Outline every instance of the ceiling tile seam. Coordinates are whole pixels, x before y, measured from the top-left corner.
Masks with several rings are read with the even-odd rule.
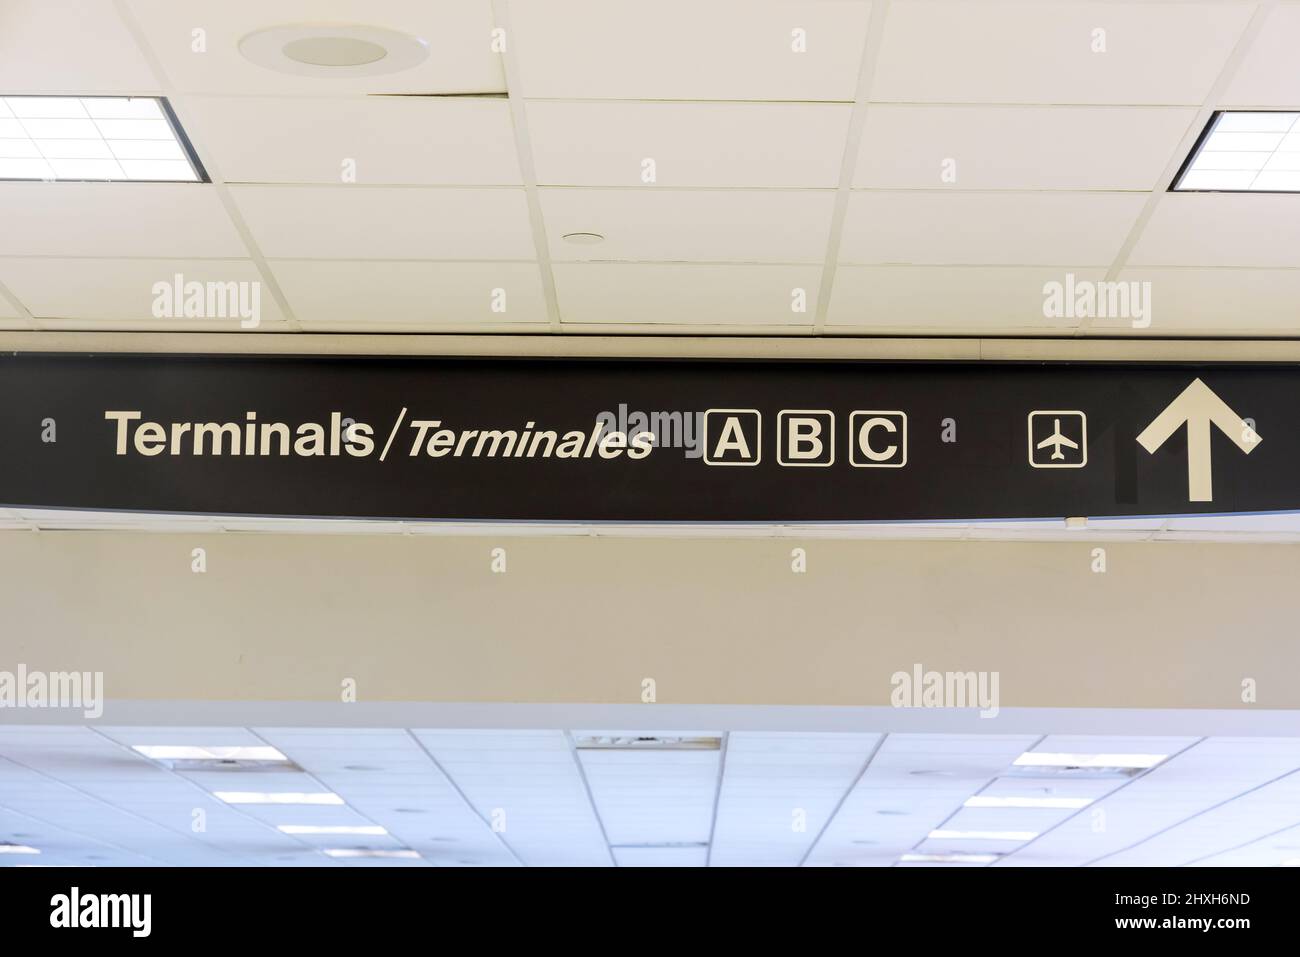
[[[258,269],[262,283],[270,293],[286,322],[294,329],[298,329],[297,319],[275,276],[230,193],[210,152],[203,148],[203,138],[195,133],[195,129],[187,120],[191,118],[187,98],[176,91],[158,56],[149,44],[145,34],[125,0],[113,0],[114,8],[136,45],[176,116],[195,153],[199,154],[217,197],[248,255]]]
[[[1187,861],[1179,866],[1188,867],[1210,859],[1235,852],[1264,841],[1276,838],[1300,826],[1300,822],[1285,825],[1274,830],[1232,846],[1215,851]]]
[[[1157,181],[1120,247],[1105,276],[1105,281],[1113,282],[1127,265],[1130,257],[1161,201],[1168,193],[1174,179],[1218,105],[1261,31],[1277,0],[1260,0],[1220,71]],[[1087,316],[1082,319],[1076,328],[1075,336],[1087,335],[1093,323],[1093,317]]]
[[[929,831],[941,829],[959,813],[964,809],[965,803],[970,797],[981,793],[1004,775],[1005,769],[988,778],[981,786],[965,798],[940,821],[928,829],[925,836],[919,839],[913,844],[907,853],[917,853],[922,844],[929,840]],[[1025,751],[1031,751],[1035,749],[1046,740],[1047,734],[1041,734]],[[896,860],[890,866],[895,866],[900,862]],[[968,535],[973,528],[968,526]]]
[[[1084,812],[1102,804],[1123,790],[1141,781],[1156,768],[1145,770],[1108,791],[1100,798],[1066,816],[1055,824],[1041,832],[1034,838],[1019,845],[1000,857],[997,863],[1004,861],[1040,840],[1048,834],[1060,828]],[[1209,740],[1209,736],[1201,736],[1172,755],[1156,767],[1167,767],[1176,759],[1186,754],[1199,745]]]
[[[1296,774],[1300,771],[1300,767],[1292,769],[1196,812],[1183,819],[1158,830],[1147,834],[1131,844],[1099,856],[1086,862],[1082,866],[1090,866],[1111,857],[1125,853],[1166,833],[1175,830],[1204,815],[1224,807],[1244,797]]]
[[[420,737],[411,728],[403,728],[403,732],[410,738],[447,782],[467,810],[485,826],[492,836],[521,867],[528,866],[500,831],[496,830],[463,790],[459,784],[440,762]]]
[[[715,782],[715,792],[713,798],[710,826],[704,866],[708,867],[712,866],[712,862],[719,811],[724,783],[730,732],[724,731],[720,742],[719,765]]]
[[[166,862],[151,856],[93,836],[82,831],[51,822],[37,815],[18,810],[5,804],[0,804],[0,815],[7,814],[22,818],[71,838],[79,838],[89,842],[93,845],[101,846],[136,858],[154,862],[162,866],[170,866]],[[61,853],[77,853],[83,848],[79,848],[73,851]],[[45,849],[38,847],[37,850],[45,854]]]
[[[814,335],[821,335],[824,331],[852,189],[852,184],[863,142],[871,89],[878,61],[890,0],[876,0],[871,6],[863,47],[854,102],[850,115],[826,249],[818,291],[812,330]]]
[[[536,255],[551,333],[563,333],[563,329],[555,280],[552,269],[549,244],[538,188],[536,168],[524,100],[521,91],[522,87],[508,0],[491,0],[491,8],[495,26],[504,32],[506,46],[500,54],[505,76],[505,83],[513,133]]]
[[[9,303],[20,319],[27,323],[31,331],[42,331],[43,327],[36,317],[16,295],[10,290],[6,284],[0,281],[0,298]]]
[[[300,835],[284,835],[277,826],[261,821],[250,814],[246,814],[239,806],[231,805],[233,810],[273,830],[278,834],[291,837],[306,848],[319,853],[321,849],[307,841]],[[317,775],[302,768],[301,772],[311,779],[321,790],[331,793],[336,793],[333,787],[327,786]],[[379,822],[368,814],[362,812],[345,799],[344,805],[349,811],[366,820],[371,824],[378,826]],[[276,747],[256,728],[246,726],[245,731],[268,747]],[[344,866],[342,862],[331,858],[331,863],[340,866]],[[195,782],[190,782],[200,789],[207,791]],[[292,756],[282,751],[290,760],[294,760]],[[224,528],[220,531],[225,532]]]
[[[833,823],[849,798],[856,789],[887,740],[890,736],[889,732],[879,733],[878,739],[865,758],[861,767],[847,786],[801,857],[796,867],[805,867],[818,845]]]
[[[569,749],[570,755],[578,774],[592,814],[598,827],[612,866],[616,867],[620,866],[613,852],[613,846],[609,839],[608,833],[582,762],[577,752],[576,744],[572,732],[567,729],[562,732]]]
[[[91,802],[98,804],[114,812],[134,818],[150,827],[187,836],[181,831],[177,831],[112,803],[107,800],[44,771],[33,767],[9,755],[4,755],[3,759],[45,779],[59,787],[77,794]],[[130,849],[107,840],[85,835],[94,841],[138,856],[155,860],[166,867],[170,863],[145,853]],[[77,834],[66,827],[48,822],[43,822],[55,827]],[[44,820],[37,816],[22,812],[14,812],[21,813],[36,820]]]
[[[130,756],[133,760],[146,762],[165,771],[169,776],[212,801],[220,803],[220,799],[200,784],[177,772],[173,768],[160,765],[142,756],[132,748],[112,738],[98,728],[87,726],[87,730],[102,738],[116,749]],[[312,850],[317,849],[295,835],[285,835],[273,825],[257,818],[237,805],[225,804],[224,808],[273,833],[279,838],[288,838],[293,842]],[[257,863],[219,845],[211,844],[183,831],[175,831],[191,838],[206,848],[220,850],[252,863]],[[250,729],[244,729],[265,743],[267,742]],[[172,830],[164,825],[158,824],[157,826]],[[315,782],[323,788],[320,781]]]

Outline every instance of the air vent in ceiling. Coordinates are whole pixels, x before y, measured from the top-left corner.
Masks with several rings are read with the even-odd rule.
[[[719,750],[721,746],[721,738],[716,736],[691,736],[599,735],[585,734],[575,736],[575,747],[580,750],[625,750],[648,751],[704,751]]]
[[[1035,765],[1037,766],[1014,766],[1006,771],[1003,776],[1017,778],[1083,779],[1090,780],[1119,779],[1129,779],[1143,772],[1143,768],[1106,766]]]
[[[284,772],[288,771],[297,772],[303,769],[288,759],[281,761],[208,758],[206,759],[181,759],[164,761],[173,771],[184,772]]]

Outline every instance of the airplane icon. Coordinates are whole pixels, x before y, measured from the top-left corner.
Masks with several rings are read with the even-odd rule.
[[[1054,449],[1049,459],[1062,461],[1065,457],[1061,450],[1062,446],[1074,450],[1078,450],[1078,444],[1061,434],[1060,418],[1055,418],[1054,423],[1054,433],[1036,445],[1036,449],[1043,449],[1050,446]]]
[[[1032,468],[1055,469],[1083,468],[1087,463],[1087,425],[1085,412],[1077,410],[1038,410],[1028,414],[1029,463]],[[1052,427],[1050,434],[1046,434],[1046,425],[1050,420]]]

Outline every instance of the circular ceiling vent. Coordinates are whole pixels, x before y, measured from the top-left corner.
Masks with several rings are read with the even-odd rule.
[[[240,53],[247,59],[261,66],[284,73],[325,78],[350,78],[375,76],[399,72],[414,67],[428,57],[428,44],[422,39],[384,28],[359,25],[322,24],[292,24],[263,29],[247,35],[239,43]]]

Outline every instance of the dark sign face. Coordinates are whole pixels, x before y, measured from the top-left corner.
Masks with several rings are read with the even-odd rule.
[[[826,522],[1039,518],[1300,509],[1300,439],[1287,423],[1300,404],[1300,370],[1284,367],[912,363],[11,355],[0,359],[0,505],[253,515],[594,522]]]

